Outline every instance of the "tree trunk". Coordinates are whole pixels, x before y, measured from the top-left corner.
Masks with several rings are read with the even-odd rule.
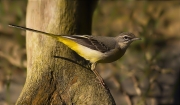
[[[95,75],[90,69],[90,67],[88,67],[89,63],[79,56],[73,51],[63,44],[48,36],[32,32],[27,31],[26,35],[27,58],[28,62],[27,67],[27,75],[26,82],[19,98],[16,104],[19,105],[60,105],[65,104],[70,105],[74,104],[77,105],[81,105],[85,104],[90,105],[111,105],[115,103],[109,91],[102,87]],[[68,35],[79,34],[79,35],[86,34],[91,35],[91,30],[92,14],[94,9],[97,2],[96,0],[89,1],[83,0],[34,0],[36,1],[29,0],[27,10],[27,27],[51,33],[58,34]]]

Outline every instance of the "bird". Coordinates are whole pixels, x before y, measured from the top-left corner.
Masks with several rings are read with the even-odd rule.
[[[102,78],[96,70],[96,65],[99,63],[110,63],[115,61],[119,59],[125,54],[126,50],[132,42],[137,40],[141,40],[141,38],[137,37],[132,33],[128,32],[123,32],[118,35],[114,37],[101,36],[83,35],[59,35],[45,32],[37,30],[31,28],[27,28],[22,26],[12,25],[14,24],[9,24],[10,27],[13,27],[25,30],[31,31],[49,36],[53,37],[54,38],[58,41],[64,44],[70,48],[71,49],[75,51],[75,52],[86,60],[90,61],[91,65],[91,69],[99,80],[103,87],[105,84]]]

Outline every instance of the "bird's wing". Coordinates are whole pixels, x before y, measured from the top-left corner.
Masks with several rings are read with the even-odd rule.
[[[99,51],[103,53],[109,51],[114,48],[115,48],[115,44],[113,45],[107,44],[110,42],[112,42],[112,38],[111,37],[107,37],[105,38],[93,36],[85,35],[70,35],[66,36],[62,36],[64,37],[72,40],[79,44],[80,44],[89,48],[95,50]],[[107,40],[104,40],[105,39]]]

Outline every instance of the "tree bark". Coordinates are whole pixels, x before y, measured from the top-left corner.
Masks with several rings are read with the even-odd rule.
[[[109,91],[102,87],[95,75],[90,69],[90,67],[88,67],[89,63],[79,56],[73,51],[63,44],[50,37],[45,35],[27,31],[26,33],[27,61],[27,75],[26,82],[22,91],[16,103],[18,105],[60,105],[64,104],[71,105],[73,104],[78,105],[84,105],[82,104],[91,105],[111,105],[115,103]],[[27,17],[26,24],[27,22],[27,27],[51,33],[63,35],[71,35],[75,34],[79,35],[86,34],[91,35],[91,27],[92,17],[93,11],[97,2],[96,0],[89,1],[81,0],[29,0],[27,10]]]

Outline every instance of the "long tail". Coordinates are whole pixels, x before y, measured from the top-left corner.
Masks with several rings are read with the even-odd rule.
[[[56,37],[61,36],[59,35],[54,34],[41,31],[29,28],[24,27],[11,24],[8,25],[8,26],[21,29],[31,31],[38,33],[44,34],[49,36]],[[63,36],[63,35],[62,34],[62,36]]]
[[[72,40],[70,39],[72,38],[65,37],[68,35],[58,35],[50,33],[48,33],[41,31],[33,29],[20,26],[9,24],[10,27],[18,28],[21,29],[35,32],[50,36],[55,38],[60,42],[64,43],[66,45],[70,48],[78,53],[79,53],[79,49],[77,49],[78,43]]]

